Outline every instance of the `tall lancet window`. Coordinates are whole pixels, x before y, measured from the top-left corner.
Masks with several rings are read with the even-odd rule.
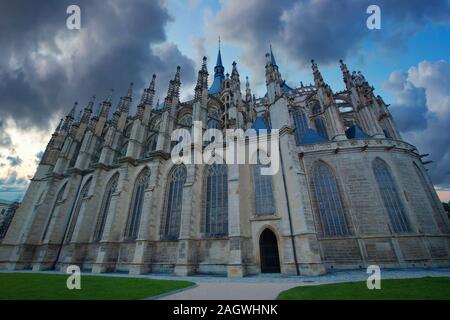
[[[300,110],[297,110],[293,112],[293,116],[294,124],[296,130],[295,133],[295,137],[297,145],[300,145],[308,129],[308,126],[307,119],[304,112]]]
[[[176,165],[172,170],[168,178],[168,182],[165,199],[165,213],[164,218],[162,222],[163,238],[168,239],[178,239],[179,235],[181,216],[182,209],[183,187],[185,183],[187,175],[186,168],[184,165]]]
[[[54,214],[56,210],[61,204],[63,200],[64,193],[67,185],[67,181],[60,189],[58,193],[54,204],[50,215],[46,224],[46,226],[43,234],[41,238],[42,242],[46,238],[50,224],[52,220]]]
[[[338,188],[337,181],[331,168],[323,162],[318,162],[314,167],[312,173],[313,177],[313,181],[318,209],[323,232],[324,236],[345,236],[350,234],[346,219],[344,210]]]
[[[212,237],[218,237],[228,235],[228,181],[227,166],[223,164],[213,164],[206,167],[205,178],[205,187],[203,233],[207,236]]]
[[[139,175],[137,179],[136,184],[134,188],[132,200],[131,202],[130,213],[128,217],[127,226],[125,236],[128,239],[136,239],[138,235],[139,230],[139,226],[141,217],[145,190],[148,186],[150,175],[150,170],[146,167]]]
[[[146,148],[145,148],[147,152],[155,151],[157,147],[157,141],[158,135],[157,133],[153,133],[148,139],[146,144]]]
[[[117,172],[109,181],[105,189],[104,195],[103,197],[99,214],[94,232],[93,240],[96,242],[100,241],[102,238],[105,225],[112,197],[112,195],[116,192],[119,176]]]
[[[72,240],[73,233],[76,225],[79,214],[83,201],[88,195],[90,186],[92,181],[92,177],[91,176],[83,186],[79,195],[73,212],[68,231],[66,238],[66,242],[68,242]]]
[[[254,185],[255,199],[255,212],[256,216],[271,215],[275,213],[275,208],[273,194],[272,175],[262,175],[260,170],[268,165],[262,165],[259,160],[259,152],[258,154],[258,160],[257,164],[252,165]]]
[[[386,163],[380,159],[376,159],[373,163],[373,171],[386,209],[394,232],[397,233],[403,233],[411,231],[406,215],[405,210],[397,190],[394,180]]]
[[[324,138],[328,139],[328,135],[327,131],[326,126],[323,119],[320,117],[316,117],[314,121],[316,128],[318,134]]]

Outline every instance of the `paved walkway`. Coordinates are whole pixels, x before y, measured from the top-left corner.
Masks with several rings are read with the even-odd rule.
[[[358,281],[366,281],[368,276],[365,269],[362,270],[338,271],[320,276],[311,277],[301,276],[288,276],[277,274],[264,274],[239,278],[232,278],[216,276],[207,276],[201,275],[182,277],[167,275],[156,274],[136,275],[113,273],[95,274],[102,276],[129,277],[173,280],[185,280],[197,283],[197,286],[193,288],[159,298],[165,300],[243,300],[247,299],[258,300],[272,300],[276,298],[280,292],[287,290],[293,287],[299,286]],[[388,279],[415,278],[429,276],[437,277],[441,276],[450,276],[450,268],[444,268],[422,269],[397,269],[381,270],[381,279]],[[48,271],[43,273],[60,273],[62,272]],[[15,272],[33,272],[31,271],[12,271]]]
[[[264,275],[252,276],[239,279],[234,278],[197,276],[187,277],[179,277],[187,280],[195,282],[197,287],[159,298],[162,300],[250,300],[274,300],[281,292],[297,286],[302,286],[344,282],[361,281],[366,281],[368,276],[365,270],[355,270],[353,271],[340,271],[316,277],[304,277],[273,275]],[[388,270],[382,270],[381,275],[382,279],[390,279],[415,278],[429,276],[450,276],[450,268],[440,268],[438,269],[410,269]]]

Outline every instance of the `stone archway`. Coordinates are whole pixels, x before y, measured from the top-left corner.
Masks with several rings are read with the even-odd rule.
[[[261,273],[280,273],[280,263],[277,238],[273,232],[269,229],[265,229],[260,236],[259,243],[260,255]]]

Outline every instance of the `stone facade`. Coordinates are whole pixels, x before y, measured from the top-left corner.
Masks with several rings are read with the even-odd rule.
[[[375,263],[383,267],[450,266],[450,224],[428,177],[417,149],[401,139],[387,106],[360,73],[350,73],[345,64],[340,62],[347,90],[336,93],[325,83],[316,64],[312,63],[315,84],[291,88],[283,81],[271,49],[266,56],[267,95],[257,99],[252,94],[247,78],[243,95],[237,65],[233,63],[231,76],[224,73],[220,51],[215,68],[214,83],[209,88],[206,57],[199,73],[193,101],[179,101],[180,67],[171,81],[163,105],[153,105],[155,75],[143,93],[134,115],[129,114],[132,97],[132,86],[111,114],[111,96],[93,110],[94,99],[75,117],[76,104],[53,134],[27,192],[0,246],[0,267],[4,269],[60,269],[73,264],[92,272],[128,272],[133,274],[168,272],[180,275],[208,273],[236,276],[259,273],[265,263],[285,274],[316,275],[338,268],[362,268]],[[221,215],[223,232],[214,234],[205,231],[206,193],[208,186],[207,165],[188,164],[178,171],[170,159],[172,143],[170,135],[175,128],[191,128],[193,121],[201,121],[205,128],[280,129],[280,170],[267,181],[273,210],[270,214],[257,214],[258,197],[253,164],[227,165],[224,184],[227,191],[222,197]],[[266,246],[260,241],[264,230],[270,230],[274,240]]]

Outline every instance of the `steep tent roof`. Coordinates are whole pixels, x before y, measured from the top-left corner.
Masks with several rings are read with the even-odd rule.
[[[208,94],[215,94],[220,93],[221,89],[221,85],[225,77],[224,74],[224,68],[222,63],[221,52],[219,47],[216,65],[214,69],[214,80],[211,86],[208,91]]]
[[[259,131],[262,130],[267,130],[268,133],[270,133],[271,128],[268,126],[260,116],[257,116],[254,122],[251,127],[252,129],[256,130],[257,134],[259,134]]]
[[[311,144],[324,142],[328,141],[327,139],[319,135],[317,132],[310,128],[309,127],[303,139],[302,140],[301,144]]]
[[[369,138],[369,136],[361,130],[358,126],[354,125],[353,125],[347,129],[345,133],[348,139],[358,139]]]

